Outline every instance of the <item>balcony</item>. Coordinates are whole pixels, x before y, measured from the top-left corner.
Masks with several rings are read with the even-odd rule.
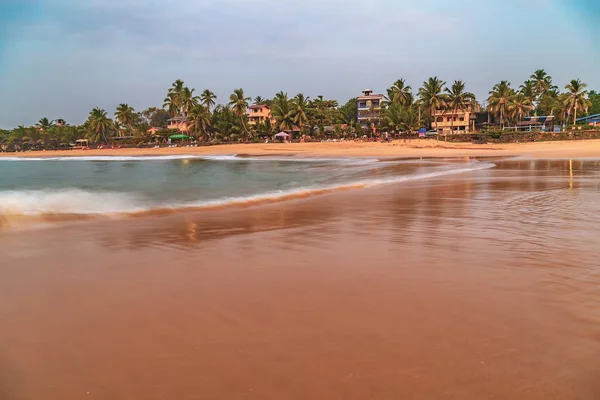
[[[359,111],[358,114],[358,118],[359,120],[364,119],[373,119],[382,118],[382,117],[378,111]]]

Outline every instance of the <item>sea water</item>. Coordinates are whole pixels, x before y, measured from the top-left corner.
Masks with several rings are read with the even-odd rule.
[[[62,214],[106,214],[133,213],[156,210],[179,210],[268,200],[272,201],[298,195],[317,194],[341,188],[359,187],[452,174],[492,167],[492,163],[473,161],[468,162],[444,161],[359,159],[345,158],[240,157],[233,155],[220,156],[170,156],[136,157],[107,156],[38,158],[0,158],[0,216]]]

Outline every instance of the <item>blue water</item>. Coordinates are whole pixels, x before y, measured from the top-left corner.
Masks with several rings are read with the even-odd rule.
[[[456,173],[489,167],[491,164],[474,162],[469,163],[418,161],[382,161],[374,159],[302,159],[286,157],[280,158],[241,158],[233,156],[166,156],[162,157],[98,157],[27,159],[12,158],[0,159],[0,215],[87,214],[122,213],[167,208],[199,207],[282,197],[314,191],[332,190],[349,185],[363,186]]]

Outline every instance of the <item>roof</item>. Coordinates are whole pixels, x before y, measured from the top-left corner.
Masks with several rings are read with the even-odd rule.
[[[254,109],[265,108],[269,108],[269,106],[264,104],[260,105],[262,104],[254,104],[256,105],[252,105],[247,108]]]
[[[600,114],[594,114],[592,115],[591,115],[583,117],[577,119],[578,122],[581,122],[591,120],[592,122],[597,119],[600,118]]]
[[[524,121],[534,123],[543,123],[553,121],[555,116],[551,115],[549,116],[528,116],[524,117]]]
[[[372,94],[368,96],[361,96],[357,97],[357,100],[366,100],[379,99],[383,99],[385,96],[382,94]]]
[[[177,122],[187,122],[189,118],[181,116],[176,116],[178,117],[171,118],[166,121],[170,122],[172,121]]]

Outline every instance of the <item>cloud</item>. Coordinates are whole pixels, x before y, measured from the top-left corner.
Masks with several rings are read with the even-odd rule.
[[[422,0],[417,3],[409,0],[130,0],[10,0],[12,5],[12,13],[4,13],[0,42],[0,72],[5,79],[0,84],[0,126],[31,124],[42,116],[66,118],[74,122],[82,122],[91,107],[100,106],[110,110],[122,102],[128,102],[138,109],[161,103],[167,87],[178,77],[197,89],[211,88],[223,99],[234,88],[243,86],[250,95],[269,96],[280,90],[333,97],[343,101],[368,86],[381,91],[399,77],[406,77],[414,88],[430,75],[440,75],[444,80],[465,79],[470,90],[483,96],[496,80],[507,78],[515,82],[526,77],[536,68],[558,69],[552,76],[562,78],[575,73],[593,85],[591,67],[599,55],[566,44],[584,40],[585,34],[576,28],[555,33],[547,28],[548,21],[560,15],[558,6],[515,0],[501,2]],[[563,55],[589,63],[566,65]],[[567,49],[559,58],[550,49]]]

